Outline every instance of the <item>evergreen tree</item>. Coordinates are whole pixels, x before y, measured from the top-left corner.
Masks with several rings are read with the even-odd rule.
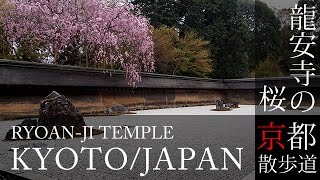
[[[159,27],[162,25],[166,25],[170,27],[175,26],[177,26],[181,20],[181,18],[179,15],[179,7],[181,2],[180,1],[172,0],[135,0],[131,2],[141,10],[137,13],[142,13],[142,14],[150,19],[150,21],[151,25],[155,27]]]

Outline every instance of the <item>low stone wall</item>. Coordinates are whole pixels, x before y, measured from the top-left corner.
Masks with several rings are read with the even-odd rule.
[[[219,80],[176,76],[142,73],[142,82],[138,83],[135,88],[130,87],[124,77],[125,73],[121,71],[95,69],[76,67],[20,62],[16,61],[0,60],[0,119],[29,116],[36,116],[38,113],[40,101],[52,91],[56,91],[64,95],[71,100],[80,111],[85,114],[94,114],[102,112],[108,107],[114,104],[122,104],[126,106],[131,110],[142,109],[176,107],[213,104],[219,98],[229,101],[236,101],[242,104],[256,104],[257,98],[264,85],[275,86],[280,86],[285,85],[292,93],[300,88],[293,78],[243,79]],[[314,77],[309,88],[315,93],[319,95],[318,91],[320,82],[320,77]],[[316,99],[320,99],[317,95]]]
[[[108,107],[112,106],[114,104],[122,104],[126,106],[131,110],[157,108],[178,107],[196,105],[200,105],[213,104],[217,98],[224,98],[224,92],[220,90],[194,90],[172,89],[157,89],[139,88],[135,89],[125,88],[87,88],[81,87],[77,88],[73,87],[51,87],[15,86],[3,87],[2,85],[1,90],[2,94],[0,98],[0,116],[5,117],[16,116],[14,117],[25,116],[33,116],[38,114],[39,106],[39,102],[48,94],[54,90],[68,97],[72,102],[82,113],[89,114],[94,114],[102,112]]]

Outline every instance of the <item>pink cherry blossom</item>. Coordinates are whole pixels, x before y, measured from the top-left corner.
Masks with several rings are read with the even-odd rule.
[[[78,46],[76,48],[86,50],[94,54],[95,58],[90,60],[97,62],[120,63],[125,72],[130,84],[133,84],[141,80],[139,72],[144,71],[149,72],[154,70],[153,45],[154,45],[150,34],[149,21],[144,17],[132,14],[133,4],[109,5],[103,0],[7,0],[8,5],[13,8],[4,12],[0,12],[1,20],[4,25],[5,34],[8,42],[12,44],[13,49],[16,45],[22,42],[30,42],[40,44],[44,51],[53,59],[64,53],[69,45]]]

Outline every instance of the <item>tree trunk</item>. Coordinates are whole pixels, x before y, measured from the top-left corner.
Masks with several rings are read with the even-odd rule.
[[[89,67],[88,56],[88,48],[87,46],[85,51],[86,61],[86,67]]]

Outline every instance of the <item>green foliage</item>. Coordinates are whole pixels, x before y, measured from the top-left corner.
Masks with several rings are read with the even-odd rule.
[[[177,64],[175,55],[176,53],[175,47],[177,43],[178,39],[178,35],[176,31],[172,28],[160,27],[161,28],[156,28],[152,30],[152,35],[154,43],[154,53],[156,62],[155,67],[157,73],[168,74],[172,74]]]
[[[289,58],[297,54],[293,53],[294,45],[289,45],[290,41],[288,40],[294,35],[298,35],[302,32],[296,31],[298,30],[293,31],[291,30],[290,25],[290,17],[291,9],[283,9],[278,12],[278,19],[282,20],[283,22],[281,30],[279,32],[280,42],[278,60],[279,58],[279,64],[282,69],[284,75],[289,75],[291,72],[288,70],[294,67],[291,65],[294,64],[300,63],[301,59],[299,58]],[[317,44],[315,45],[310,47],[308,51],[309,52],[315,56],[315,58],[314,59],[308,56],[303,56],[303,59],[314,64],[314,68],[318,69],[317,70],[316,74],[320,74],[320,63],[319,59],[320,55],[320,47],[319,49],[320,40],[319,35],[320,37],[320,31],[318,30],[314,32],[311,33],[315,35],[316,39],[313,41]],[[316,8],[316,16],[315,20],[319,25],[320,17],[320,1],[318,0],[301,0],[298,2],[298,6],[303,7],[304,4],[307,4],[308,7],[315,6]]]
[[[219,9],[222,9],[226,12],[220,12],[224,14],[219,20],[215,21],[220,23],[216,26],[219,31],[210,34],[211,43],[213,43],[212,48],[217,49],[216,53],[214,54],[216,58],[215,57],[214,78],[243,78],[249,76],[250,69],[250,64],[253,64],[254,60],[249,58],[250,43],[252,39],[252,32],[249,28],[252,26],[248,20],[248,17],[251,16],[251,12],[243,9],[244,5],[242,1],[234,1],[230,0],[225,2],[220,5]],[[250,4],[246,4],[249,9],[250,9]]]
[[[316,37],[314,41],[317,44],[315,45],[310,47],[310,48],[308,51],[316,57],[313,59],[311,57],[305,56],[303,59],[313,63],[314,64],[314,68],[316,68],[316,72],[314,73],[319,74],[320,72],[320,60],[319,62],[320,54],[320,47],[319,49],[320,43],[320,32],[319,28],[320,18],[320,1],[318,0],[301,0],[298,2],[299,6],[303,7],[303,4],[307,4],[308,7],[316,6],[316,16],[314,21],[316,22],[316,26],[317,30],[314,32],[313,32],[315,36]]]
[[[272,56],[277,57],[279,56],[280,38],[280,33],[281,25],[279,20],[275,15],[274,11],[271,9],[264,3],[258,0],[259,1],[255,1],[255,37],[254,44],[255,54],[256,64],[257,64],[267,58],[267,56]],[[289,39],[286,40],[289,41]]]
[[[157,73],[179,75],[191,76],[202,77],[209,77],[212,72],[212,64],[208,48],[207,49],[208,42],[199,37],[196,32],[190,32],[181,37],[179,35],[175,28],[170,28],[162,26],[158,28],[153,29],[153,38],[155,45],[155,58],[156,62],[155,66]]]
[[[131,2],[133,3],[133,4],[138,6],[141,11],[142,14],[150,18],[150,22],[152,26],[157,27],[164,25],[171,26],[175,26],[179,23],[180,19],[179,12],[179,7],[180,1],[174,0],[135,0]]]
[[[19,60],[31,62],[41,62],[41,60],[45,59],[45,53],[41,51],[41,45],[38,44],[34,42],[28,41],[27,42],[23,42],[18,45],[15,51],[15,59],[16,57],[18,61]]]
[[[279,61],[279,65],[284,73],[284,75],[290,75],[289,70],[292,66],[293,63],[297,63],[296,61],[299,59],[293,59],[290,57],[294,56],[293,51],[293,47],[288,43],[290,43],[289,39],[295,34],[295,32],[291,30],[289,25],[284,25],[280,31],[279,35],[280,39],[279,52],[281,52],[278,56]]]
[[[208,77],[211,75],[212,71],[212,62],[211,62],[209,50],[207,48],[207,44],[208,46],[209,42],[204,40],[203,39],[198,37],[197,33],[193,32],[188,32],[184,37],[179,39],[179,47],[178,55],[179,65],[176,70],[177,71],[182,75],[192,76],[203,77]]]
[[[9,59],[11,58],[10,53],[10,48],[5,40],[5,37],[3,36],[4,32],[3,34],[3,29],[0,24],[0,59]]]
[[[162,24],[168,26],[174,25],[178,28],[181,35],[185,35],[190,32],[196,32],[207,41],[209,41],[208,47],[211,55],[214,57],[215,61],[212,72],[211,77],[222,78],[239,78],[249,76],[249,65],[254,66],[254,59],[250,59],[250,55],[249,51],[253,37],[252,33],[253,23],[254,2],[250,0],[176,0],[174,4],[165,10],[172,12],[168,14],[160,12],[160,10],[163,5],[157,4],[160,3],[171,2],[169,1],[162,1],[160,0],[154,3],[152,8],[146,5],[145,1],[134,0],[135,4],[142,8],[142,13],[146,16],[150,18],[154,25]],[[172,21],[168,22],[155,17],[155,15],[159,15],[160,14],[163,19],[171,19]]]
[[[279,77],[283,76],[283,74],[279,65],[278,61],[276,60],[271,56],[268,56],[264,61],[260,62],[256,68],[255,69],[253,73],[254,77],[258,78],[265,77]]]

